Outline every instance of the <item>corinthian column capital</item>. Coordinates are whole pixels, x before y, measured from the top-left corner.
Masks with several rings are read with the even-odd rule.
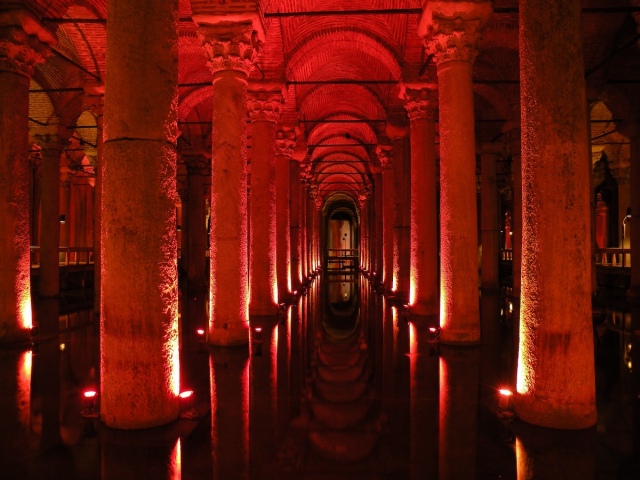
[[[479,1],[450,1],[440,0],[432,2],[428,2],[418,27],[418,33],[424,37],[424,45],[429,54],[433,54],[437,65],[451,61],[466,61],[472,64],[477,54],[476,43],[479,38],[479,31],[493,11],[491,3],[483,0]]]
[[[388,169],[393,167],[393,147],[385,145],[381,145],[377,147],[377,154],[381,164],[382,169]]]
[[[250,90],[247,93],[247,109],[252,122],[259,121],[269,121],[275,123],[279,120],[281,111],[283,106],[283,97],[281,89],[272,90],[262,89]]]
[[[423,119],[433,119],[438,99],[438,94],[434,86],[422,85],[424,86],[404,84],[402,88],[401,98],[405,99],[405,106],[410,120]]]
[[[0,71],[7,71],[31,77],[35,65],[44,61],[51,54],[35,35],[30,35],[21,28],[17,26],[9,26],[7,27],[0,27]]]
[[[284,157],[291,157],[294,149],[296,145],[297,136],[295,131],[293,130],[282,129],[277,131],[276,136],[276,152],[280,155]]]
[[[203,24],[198,27],[198,35],[203,45],[207,58],[207,64],[214,74],[221,71],[238,71],[248,76],[255,67],[254,61],[260,49],[261,43],[251,21],[228,22],[213,24]]]

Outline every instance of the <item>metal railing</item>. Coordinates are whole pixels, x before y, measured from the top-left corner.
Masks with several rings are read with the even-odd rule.
[[[93,247],[59,247],[59,264],[62,266],[68,266],[72,265],[76,266],[81,265],[92,265],[94,262],[93,251]],[[30,246],[31,262],[31,268],[39,268],[40,264],[40,246]]]
[[[595,263],[597,266],[608,267],[621,267],[623,268],[631,266],[631,250],[627,248],[605,248],[601,249],[597,249],[595,254],[596,258]]]

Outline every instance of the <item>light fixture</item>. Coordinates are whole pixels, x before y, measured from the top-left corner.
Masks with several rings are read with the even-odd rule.
[[[181,225],[177,225],[176,227],[176,231],[180,232],[181,230]]]
[[[66,220],[66,216],[65,214],[61,214],[59,217],[59,221],[61,224],[65,224]]]

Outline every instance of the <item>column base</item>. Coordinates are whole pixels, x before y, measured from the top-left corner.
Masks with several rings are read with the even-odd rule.
[[[595,403],[571,403],[558,400],[555,404],[546,399],[540,398],[533,395],[524,395],[516,393],[514,396],[514,404],[515,410],[521,420],[528,423],[542,427],[571,430],[575,430],[589,428],[595,425],[597,421],[597,413]]]
[[[224,346],[222,347],[248,345],[249,343],[249,327],[248,322],[243,322],[230,327],[218,327],[214,326],[209,332],[208,344],[215,346]]]

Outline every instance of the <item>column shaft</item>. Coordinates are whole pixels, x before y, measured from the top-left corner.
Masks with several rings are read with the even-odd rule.
[[[589,146],[586,124],[586,107],[580,24],[580,1],[520,0],[520,45],[521,73],[523,212],[522,239],[522,271],[519,356],[517,382],[517,411],[523,420],[542,426],[557,428],[587,428],[596,422],[590,270],[590,197],[589,172],[585,161]],[[549,111],[563,111],[562,117],[549,115]],[[567,228],[567,219],[571,219],[571,228]]]
[[[393,243],[394,209],[395,190],[393,179],[393,166],[391,160],[391,154],[390,150],[381,150],[378,152],[382,165],[382,198],[383,236],[383,282],[385,291],[390,292],[393,290],[393,252],[394,254]]]
[[[276,188],[276,246],[277,266],[278,300],[280,301],[289,296],[292,288],[292,274],[290,269],[291,253],[291,245],[290,198],[290,157],[281,153],[276,158],[275,170]]]
[[[411,188],[410,155],[409,157],[408,139],[405,135],[393,139],[394,153],[394,188],[395,192],[394,201],[393,252],[393,272],[394,294],[403,302],[408,301],[410,289],[410,265],[411,247],[410,228]],[[406,130],[402,133],[406,135]]]
[[[187,194],[187,203],[186,207],[187,215],[187,223],[186,227],[187,235],[187,250],[186,254],[187,274],[187,287],[189,291],[201,291],[205,289],[206,285],[206,281],[205,277],[207,240],[205,203],[204,190],[205,172],[199,168],[188,169],[187,178],[188,189]],[[185,229],[184,223],[182,228]]]
[[[157,426],[175,420],[179,412],[179,378],[176,217],[175,208],[176,199],[177,77],[177,44],[178,2],[158,0],[142,4],[132,1],[111,0],[107,5],[110,13],[107,37],[107,70],[104,124],[103,235],[101,338],[101,419],[110,427],[129,429]],[[144,18],[146,28],[139,29],[138,18]]]
[[[290,167],[290,189],[291,195],[290,202],[290,233],[291,255],[291,286],[292,292],[296,292],[300,291],[301,282],[300,226],[300,163],[295,160],[291,160],[289,165]]]
[[[497,154],[492,152],[481,154],[481,237],[482,249],[481,272],[481,285],[483,289],[492,290],[497,290],[499,286],[499,257],[500,253],[499,236],[499,228],[498,195],[496,173],[496,166]]]

